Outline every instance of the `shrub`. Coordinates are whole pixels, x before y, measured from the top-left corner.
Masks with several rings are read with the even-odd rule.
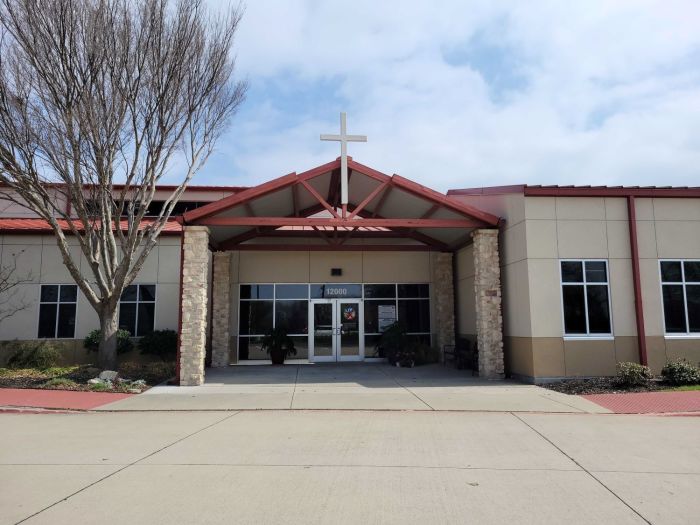
[[[664,382],[674,385],[681,385],[696,384],[700,383],[700,369],[682,358],[668,363],[662,369],[661,374]]]
[[[142,354],[156,355],[165,361],[175,360],[177,349],[177,332],[170,330],[156,330],[143,336],[138,343],[141,353]]]
[[[175,376],[175,363],[171,362],[161,362],[145,363],[127,362],[121,364],[118,369],[120,377],[127,378],[133,380],[143,379],[150,385],[158,384]]]
[[[22,343],[18,349],[11,355],[8,361],[7,366],[14,369],[29,368],[44,370],[55,366],[61,357],[60,353],[53,344],[47,341],[41,341],[39,342],[30,342]]]
[[[408,359],[406,353],[408,352],[409,340],[407,336],[406,329],[400,322],[395,322],[386,329],[381,335],[377,347],[377,352],[380,357],[386,357],[389,363],[393,366],[400,359]]]
[[[129,331],[121,329],[117,331],[117,353],[122,354],[131,351],[133,348],[133,344],[130,338],[131,336]],[[90,332],[83,342],[84,347],[89,351],[97,351],[99,347],[99,343],[101,338],[101,331],[97,329]]]
[[[70,379],[58,377],[48,380],[43,386],[50,389],[74,389],[80,386],[76,382]]]
[[[639,386],[645,384],[654,377],[649,367],[633,362],[622,362],[617,364],[617,380],[618,384],[626,386]]]

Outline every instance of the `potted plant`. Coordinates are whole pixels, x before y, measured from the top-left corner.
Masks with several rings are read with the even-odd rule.
[[[275,328],[266,334],[261,341],[261,349],[265,350],[270,356],[273,365],[282,365],[287,356],[296,356],[296,351],[293,339],[288,334],[286,330],[282,328]]]

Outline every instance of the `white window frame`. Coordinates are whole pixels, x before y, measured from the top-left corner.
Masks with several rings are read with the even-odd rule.
[[[122,304],[136,304],[135,333],[130,335],[131,338],[143,337],[141,336],[137,336],[139,323],[139,304],[154,304],[153,323],[153,330],[156,330],[157,320],[157,311],[158,291],[158,287],[157,283],[132,283],[128,286],[137,286],[136,301],[122,301],[120,297],[118,304],[118,326],[120,325],[121,307]],[[155,290],[155,300],[151,301],[141,301],[138,286],[154,286]]]
[[[566,340],[614,340],[614,327],[612,305],[612,295],[610,283],[610,276],[608,259],[600,259],[592,258],[578,259],[567,258],[558,260],[560,284],[560,305],[561,309],[563,338]],[[585,265],[586,262],[602,262],[605,264],[606,276],[606,281],[602,282],[598,281],[589,283],[591,286],[600,285],[604,285],[607,287],[609,319],[611,332],[607,333],[590,333],[587,293],[587,288],[589,284],[586,278]],[[586,325],[586,334],[567,334],[565,322],[564,293],[564,286],[584,286],[584,310]],[[582,263],[583,275],[583,282],[563,282],[562,262],[578,262]]]
[[[694,259],[659,259],[658,263],[661,307],[662,319],[661,318],[665,339],[700,339],[700,332],[691,332],[690,327],[688,311],[688,303],[686,289],[688,283],[685,279],[685,273],[684,262],[700,262],[700,259]],[[663,289],[664,285],[672,285],[681,286],[683,291],[683,299],[686,327],[686,332],[667,332],[666,328],[665,307],[663,299]],[[664,282],[662,278],[662,273],[661,266],[663,262],[678,262],[681,266],[681,282],[674,281],[670,282]],[[700,282],[691,282],[692,285],[700,285]]]
[[[76,283],[39,283],[39,297],[37,313],[37,339],[75,339],[75,335],[77,330],[78,312],[78,302],[80,291]],[[72,337],[58,337],[58,333],[59,313],[61,304],[75,304],[75,319]],[[53,337],[41,338],[39,336],[39,327],[41,312],[41,306],[46,304],[47,305],[56,305],[56,318]],[[57,301],[41,301],[42,286],[58,286],[58,290]],[[76,289],[76,301],[60,301],[61,291],[62,286],[74,286]]]

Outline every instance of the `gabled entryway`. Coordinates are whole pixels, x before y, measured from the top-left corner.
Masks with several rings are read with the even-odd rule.
[[[280,254],[314,254],[320,252],[342,254],[391,254],[390,264],[399,267],[410,253],[423,252],[429,257],[429,271],[424,280],[429,289],[431,324],[428,343],[439,348],[454,343],[454,311],[453,252],[473,242],[476,273],[474,296],[476,303],[481,376],[501,377],[503,372],[500,300],[500,277],[498,267],[498,217],[454,200],[438,192],[397,175],[390,176],[348,158],[347,204],[341,203],[341,162],[339,158],[302,173],[291,173],[184,214],[183,261],[180,349],[180,379],[182,384],[202,384],[208,329],[211,320],[211,362],[214,367],[228,366],[232,335],[251,343],[250,335],[239,333],[239,324],[231,313],[237,301],[235,283],[258,287],[266,283],[302,282],[309,286],[308,295],[296,299],[309,301],[309,324],[299,329],[298,338],[308,337],[309,355],[316,361],[364,360],[368,355],[364,350],[363,301],[368,300],[366,284],[378,282],[366,276],[347,278],[333,276],[334,267],[320,277],[312,272],[306,280],[275,278],[274,269],[277,262],[282,276],[285,264],[313,264],[285,258]],[[252,252],[265,254],[259,263],[273,268],[263,281],[250,283],[232,279],[233,256]],[[359,285],[359,295],[325,303],[317,300],[339,298],[313,295],[314,286],[330,287],[334,283]],[[358,327],[357,333],[343,328],[342,309],[349,309],[352,319]],[[314,316],[317,310],[331,320],[319,329]],[[402,285],[400,279],[390,280],[390,275],[379,281]],[[209,267],[211,263],[213,284],[209,293]],[[402,301],[400,292],[396,292],[396,305]]]

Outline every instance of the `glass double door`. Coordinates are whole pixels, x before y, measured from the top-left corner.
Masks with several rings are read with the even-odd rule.
[[[363,312],[360,299],[319,299],[311,301],[309,325],[310,329],[309,338],[309,360],[315,362],[360,361],[364,358]]]

